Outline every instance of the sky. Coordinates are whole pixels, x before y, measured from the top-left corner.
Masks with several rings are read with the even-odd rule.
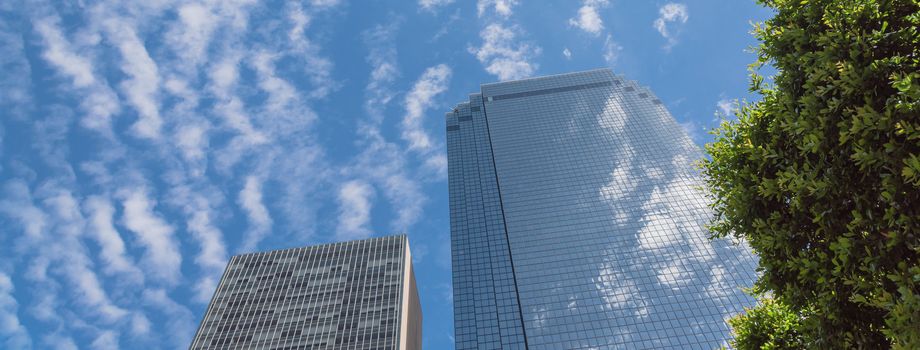
[[[423,344],[426,349],[453,349],[453,330],[444,114],[484,83],[607,67],[652,89],[696,142],[703,146],[721,117],[731,118],[733,101],[757,99],[748,93],[747,65],[754,61],[750,23],[767,19],[772,12],[748,1],[727,0],[649,1],[601,0],[566,1],[488,0],[349,1],[345,0],[82,1],[0,0],[0,348],[97,349],[137,348],[160,349],[187,348],[230,255],[400,233],[408,233],[424,317]]]

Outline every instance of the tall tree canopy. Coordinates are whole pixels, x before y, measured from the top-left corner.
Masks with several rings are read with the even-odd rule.
[[[758,0],[761,4],[775,9],[775,17],[756,26],[753,33],[761,42],[756,49],[758,59],[752,66],[751,90],[763,96],[761,101],[740,106],[736,121],[725,121],[715,133],[717,139],[706,147],[711,158],[702,162],[716,215],[711,227],[716,237],[734,236],[746,240],[759,256],[761,275],[754,288],[762,303],[732,320],[737,348],[920,348],[920,31],[920,0]],[[757,73],[765,65],[777,69],[771,83]]]

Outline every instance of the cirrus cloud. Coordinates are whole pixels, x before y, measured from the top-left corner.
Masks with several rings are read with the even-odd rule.
[[[606,7],[610,2],[606,0],[585,0],[582,5],[578,10],[576,17],[569,19],[569,24],[582,30],[588,33],[596,36],[600,35],[604,28],[603,22],[598,11],[602,8]]]
[[[687,22],[689,18],[688,10],[686,4],[674,3],[668,3],[659,8],[659,17],[653,23],[654,28],[658,31],[661,36],[668,41],[664,47],[666,51],[678,43],[677,32],[683,24]]]
[[[481,30],[480,35],[483,42],[480,47],[469,47],[469,52],[475,55],[478,60],[484,65],[487,72],[496,76],[502,81],[525,78],[533,75],[538,67],[533,61],[542,51],[541,47],[525,42],[515,40],[520,34],[520,29],[514,26],[508,26],[498,23],[493,23]]]

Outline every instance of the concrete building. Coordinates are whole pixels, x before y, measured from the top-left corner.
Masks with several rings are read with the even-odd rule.
[[[338,243],[239,255],[232,257],[190,347],[194,350],[213,349],[317,349],[421,350],[422,318],[407,236],[399,235]]]

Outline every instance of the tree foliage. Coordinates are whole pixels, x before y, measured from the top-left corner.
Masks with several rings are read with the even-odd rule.
[[[771,298],[763,298],[758,306],[748,309],[745,313],[729,320],[735,334],[734,345],[738,350],[784,349],[800,349],[805,347],[805,342],[799,331],[801,327],[801,317],[787,306],[776,302]]]
[[[762,42],[755,49],[758,59],[752,66],[751,90],[763,96],[761,101],[741,106],[736,121],[725,121],[715,132],[717,139],[706,147],[711,158],[702,162],[716,215],[711,227],[714,236],[744,238],[759,256],[761,274],[753,290],[761,296],[761,304],[733,320],[736,348],[760,348],[773,339],[783,339],[789,330],[783,327],[764,327],[761,321],[793,326],[803,348],[885,348],[920,349],[920,31],[920,0],[758,0],[761,4],[775,9],[775,17],[755,26],[754,35]],[[766,65],[777,69],[771,83],[757,73]],[[774,343],[766,348],[795,348],[800,346]]]

